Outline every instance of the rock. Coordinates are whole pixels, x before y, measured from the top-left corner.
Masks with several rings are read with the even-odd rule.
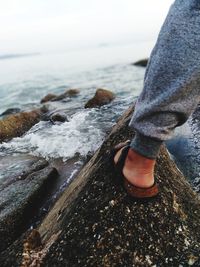
[[[23,255],[25,255],[25,257],[23,257],[23,259],[21,263],[21,267],[25,267],[30,266],[29,263],[33,260],[31,256],[31,251],[37,251],[42,249],[41,237],[40,236],[39,232],[37,230],[33,229],[31,233],[29,235],[25,241],[23,245]],[[36,255],[35,261],[37,264],[37,257]]]
[[[158,197],[146,203],[136,202],[127,195],[123,188],[116,183],[115,174],[108,158],[108,153],[113,145],[133,137],[134,133],[128,126],[133,110],[129,110],[113,129],[105,142],[61,196],[38,229],[42,238],[44,246],[42,251],[48,251],[44,257],[37,259],[43,262],[42,266],[150,266],[188,266],[189,259],[194,259],[194,266],[200,266],[200,199],[174,164],[164,146],[162,148],[156,164],[155,176],[160,188],[160,193]]]
[[[64,113],[55,113],[50,116],[50,120],[54,125],[56,122],[60,122],[63,123],[67,121],[69,121],[67,117]]]
[[[18,238],[30,223],[30,219],[32,219],[38,207],[42,207],[41,206],[42,201],[46,195],[50,186],[55,180],[58,174],[56,169],[49,166],[48,162],[42,159],[32,158],[20,169],[13,176],[8,174],[1,177],[0,192],[0,251],[4,250],[8,246],[17,238]]]
[[[67,116],[65,112],[64,113],[63,109],[51,109],[53,110],[46,109],[46,112],[43,113],[41,117],[41,120],[44,121],[51,121],[54,125],[57,122],[64,122],[69,121]]]
[[[49,105],[43,105],[40,109],[43,114],[41,115],[47,114],[45,113],[49,112]]]
[[[158,197],[146,203],[137,202],[127,196],[123,188],[116,183],[115,174],[108,158],[111,147],[119,142],[132,138],[134,134],[128,126],[133,110],[129,109],[119,121],[101,147],[66,189],[38,228],[43,246],[40,250],[27,251],[30,261],[28,266],[34,266],[35,261],[40,266],[70,266],[74,267],[81,266],[142,266],[146,267],[155,266],[187,266],[192,263],[195,267],[200,266],[200,199],[174,164],[164,146],[162,147],[157,161],[155,173],[160,189],[160,193]],[[5,267],[10,267],[21,254],[23,247],[18,240],[14,245],[15,249],[6,254],[0,254],[0,266]],[[23,260],[27,257],[24,249]]]
[[[14,267],[18,266],[23,267],[25,266],[22,266],[22,257],[24,240],[26,239],[27,235],[23,235],[19,238],[5,250],[1,252],[0,253],[0,261],[1,267]]]
[[[90,108],[99,107],[103,105],[105,105],[111,102],[115,97],[115,96],[111,91],[103,89],[97,89],[97,90],[94,97],[88,101],[85,105],[85,108]]]
[[[26,243],[31,250],[35,249],[42,246],[41,237],[39,232],[35,229],[34,228],[28,236],[26,240]]]
[[[53,99],[50,101],[59,101],[63,100],[69,96],[65,93],[64,93],[62,94],[61,94],[57,96]]]
[[[138,61],[134,63],[132,64],[136,66],[146,67],[148,63],[148,60],[150,59],[143,59]]]
[[[8,109],[1,114],[0,115],[1,116],[5,116],[13,114],[18,113],[21,111],[20,108],[10,108]]]
[[[36,218],[33,214],[31,215],[35,217],[31,221],[31,226],[35,226],[35,222],[39,223],[46,213],[58,197],[63,191],[66,185],[70,183],[69,178],[72,179],[72,172],[75,176],[74,167],[76,164],[76,173],[81,169],[82,163],[80,165],[80,159],[78,155],[76,157],[65,162],[61,159],[57,159],[51,162],[51,166],[57,169],[59,175],[54,184],[54,181],[46,187],[46,191],[43,197],[45,197],[45,201],[41,201],[42,209],[41,206],[38,213],[37,211]],[[8,247],[0,253],[0,267],[8,266],[7,267],[23,266],[22,263],[26,260],[25,255],[22,261],[22,253],[29,254],[29,251],[27,251],[27,242],[29,248],[34,249],[35,253],[35,247],[37,248],[41,245],[40,235],[38,235],[38,231],[34,229],[30,232],[30,224],[28,224],[29,230],[24,233]],[[24,180],[25,174],[29,171],[30,175],[35,168],[38,158],[34,158],[30,156],[26,155],[17,155],[16,159],[10,158],[11,156],[4,157],[3,159],[0,159],[0,168],[5,170],[3,181],[9,180],[10,185],[13,181],[14,177],[21,176]],[[43,164],[44,168],[48,167],[48,164],[45,160]],[[17,172],[15,166],[19,166]],[[9,171],[8,166],[12,167]],[[37,164],[38,168],[39,168],[40,164]],[[0,182],[1,184],[2,178],[1,176]],[[32,260],[34,255],[31,255]],[[4,161],[2,165],[2,160]],[[48,195],[46,198],[46,193]],[[40,256],[41,254],[39,250]],[[42,166],[42,160],[41,163]]]
[[[70,89],[68,90],[64,93],[69,95],[67,96],[72,96],[70,97],[78,95],[80,92],[80,90],[76,89]]]
[[[42,97],[41,103],[45,103],[51,101],[58,96],[54,94],[49,93],[51,94],[47,94],[43,99]]]
[[[77,95],[77,93],[78,95],[80,91],[77,89],[70,89],[64,92],[64,93],[59,95],[53,99],[51,100],[54,101],[59,101],[63,100],[68,97],[72,97]]]
[[[0,120],[0,143],[4,141],[7,141],[12,138],[20,136],[30,129],[34,124],[38,123],[41,117],[41,110],[37,109],[39,110],[35,110],[28,112],[22,112],[14,115],[10,115],[5,118],[6,119]]]
[[[59,101],[64,99],[68,97],[72,97],[75,96],[81,92],[77,89],[70,89],[64,92],[64,93],[59,95],[51,94],[46,95],[41,101],[41,103],[43,103],[51,101]]]

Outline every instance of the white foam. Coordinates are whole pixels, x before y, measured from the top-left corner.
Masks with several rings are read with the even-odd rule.
[[[86,156],[90,152],[94,152],[101,144],[105,135],[98,125],[96,119],[92,120],[94,111],[83,110],[83,111],[77,113],[72,116],[69,122],[66,122],[60,125],[52,125],[48,122],[41,122],[36,125],[24,136],[20,138],[13,138],[10,142],[1,144],[0,147],[1,154],[16,153],[28,153],[37,156],[41,156],[47,159],[52,158],[62,158],[66,160],[72,157],[78,152],[81,156]]]

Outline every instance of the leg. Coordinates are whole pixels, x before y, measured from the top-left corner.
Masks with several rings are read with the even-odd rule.
[[[183,124],[194,110],[200,101],[200,10],[200,4],[198,0],[189,1],[185,0],[177,0],[172,7],[162,28],[155,47],[152,53],[145,77],[144,84],[144,88],[138,100],[134,114],[130,124],[137,132],[136,137],[133,141],[131,147],[141,154],[147,157],[154,158],[157,156],[158,150],[162,141],[169,139],[172,135],[174,128]]]
[[[153,183],[153,174],[156,156],[163,141],[169,139],[172,135],[174,128],[184,123],[200,101],[200,5],[199,0],[176,0],[172,6],[160,33],[155,47],[152,53],[146,72],[143,91],[139,97],[136,106],[134,114],[130,123],[130,127],[133,127],[136,131],[136,135],[131,144],[131,148],[128,154],[123,171],[124,175],[129,181],[138,186],[147,187]],[[115,157],[115,163],[120,155],[120,150]]]

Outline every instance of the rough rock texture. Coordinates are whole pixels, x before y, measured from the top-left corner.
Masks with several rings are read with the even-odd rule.
[[[141,203],[132,200],[116,182],[112,166],[108,158],[110,149],[114,144],[132,137],[134,133],[127,127],[132,111],[130,109],[118,123],[101,147],[64,192],[42,223],[38,230],[42,238],[42,246],[31,249],[24,244],[23,264],[28,261],[27,265],[21,266],[97,266],[146,266],[168,266],[172,267],[189,266],[200,266],[200,199],[173,163],[164,147],[162,147],[157,163],[155,176],[159,184],[160,194],[157,198],[149,202]],[[1,266],[16,266],[16,261],[1,254],[0,261]],[[23,249],[19,245],[18,252]],[[20,259],[17,252],[16,258]]]
[[[41,110],[32,110],[34,111],[27,112],[23,112],[13,115],[11,115],[2,120],[0,120],[0,143],[4,141],[7,141],[12,138],[20,136],[27,131],[35,124],[38,122],[39,122],[41,115]]]
[[[44,215],[49,209],[58,197],[60,195],[60,191],[63,191],[63,186],[69,183],[68,179],[71,175],[74,170],[74,166],[79,158],[73,158],[66,162],[63,162],[62,159],[56,159],[55,161],[51,161],[50,165],[58,170],[59,175],[55,177],[56,179],[49,180],[49,182],[44,191],[41,195],[42,200],[37,200],[39,208],[35,210],[33,214],[30,215],[31,219],[30,223],[27,219],[28,226],[30,229],[30,225],[36,225],[44,216]],[[20,236],[17,240],[4,250],[5,251],[0,252],[0,267],[5,266],[9,267],[14,266],[21,266],[22,260],[22,253],[26,253],[26,256],[23,257],[23,262],[27,262],[29,258],[27,255],[31,252],[28,251],[31,249],[29,236],[30,230],[28,230]],[[35,167],[44,164],[44,168],[47,164],[46,161],[41,160],[40,164],[36,164],[39,158],[34,158],[30,156],[29,160],[27,160],[27,155],[20,156],[20,160],[18,154],[15,159],[16,165],[20,165],[20,170],[17,171],[17,176],[24,175],[29,171],[29,173],[34,172]],[[5,164],[1,164],[2,160],[0,160],[0,168],[4,166],[5,172],[5,176],[4,181],[9,179],[11,184],[14,180],[10,178],[16,174],[16,171],[9,171]],[[5,158],[5,163],[8,162],[8,166],[13,163],[13,159],[9,159],[9,156]],[[38,238],[34,241],[32,237],[32,244],[38,244]],[[34,253],[37,251],[41,254],[41,248],[35,248]],[[48,244],[50,245],[56,237],[54,235]],[[46,250],[48,246],[44,246],[44,250]],[[29,245],[27,248],[27,241],[28,240]],[[80,164],[78,168],[81,168]],[[26,185],[29,186],[29,184]]]
[[[115,97],[115,96],[111,91],[103,89],[97,89],[97,90],[94,97],[88,101],[85,105],[85,108],[90,108],[99,107],[103,105],[105,105],[111,102]]]
[[[132,64],[136,66],[146,67],[148,63],[148,59],[143,59],[138,61],[134,63]]]
[[[75,96],[81,92],[77,89],[68,89],[70,90],[66,90],[63,94],[58,95],[52,94],[47,94],[41,101],[41,103],[45,103],[51,101],[59,101],[64,99],[68,97],[72,97]]]
[[[166,266],[200,266],[200,199],[190,186],[171,160],[165,148],[162,148],[157,162],[155,176],[160,186],[160,194],[158,198],[146,203],[138,203],[131,199],[121,187],[116,184],[114,172],[108,158],[109,150],[114,144],[132,137],[134,133],[126,127],[130,119],[130,109],[118,123],[100,149],[82,170],[78,176],[65,191],[48,215],[39,228],[44,244],[41,254],[42,266]],[[56,236],[54,242],[49,245],[51,239]]]
[[[53,168],[44,160],[33,159],[33,161],[28,163],[26,169],[25,166],[22,172],[17,175],[12,177],[8,177],[4,176],[1,180],[0,189],[0,251],[4,250],[8,245],[21,235],[21,234],[25,229],[30,221],[33,217],[35,213],[34,209],[40,206],[40,201],[45,197],[45,191],[48,192],[48,188],[55,180],[57,176],[57,172],[55,168]]]

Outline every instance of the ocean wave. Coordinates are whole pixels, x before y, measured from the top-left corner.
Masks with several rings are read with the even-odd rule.
[[[87,111],[86,109],[71,116],[70,120],[60,125],[52,125],[48,122],[40,122],[36,125],[28,132],[22,137],[14,138],[10,142],[6,143],[2,143],[0,146],[0,155],[5,155],[16,153],[27,153],[32,155],[37,156],[43,157],[47,159],[54,158],[63,158],[63,161],[73,157],[75,154],[79,154],[80,156],[85,157],[90,153],[93,153],[101,144],[104,138],[105,134],[103,130],[98,124],[95,118],[95,111],[93,110]]]

